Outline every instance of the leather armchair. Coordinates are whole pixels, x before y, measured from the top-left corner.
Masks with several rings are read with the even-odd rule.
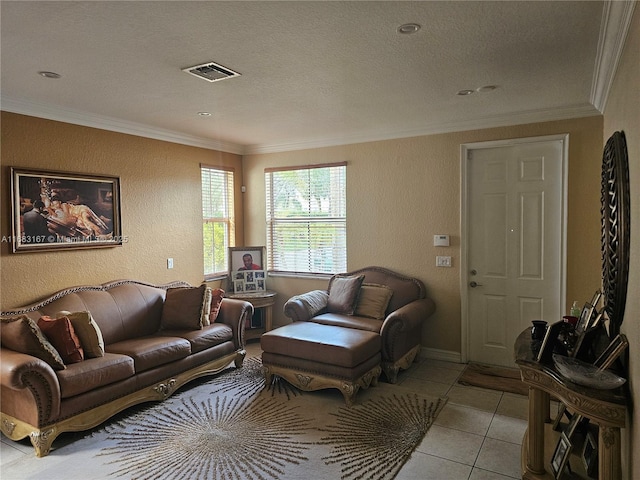
[[[405,276],[382,267],[367,267],[362,269],[339,275],[340,277],[364,275],[363,286],[368,284],[383,285],[394,291],[381,319],[367,317],[356,314],[332,313],[328,307],[329,291],[316,290],[293,297],[286,302],[284,308],[284,314],[294,322],[304,321],[377,332],[382,336],[382,368],[389,383],[396,383],[399,370],[409,368],[421,350],[422,325],[435,311],[435,302],[427,297],[424,283],[418,279]]]

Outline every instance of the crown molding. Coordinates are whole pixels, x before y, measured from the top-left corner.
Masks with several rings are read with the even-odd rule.
[[[636,1],[605,1],[603,8],[603,13],[591,93],[591,102],[602,114],[606,107],[607,100],[624,47],[625,42],[632,19]]]
[[[244,151],[243,146],[236,144],[189,135],[114,118],[97,115],[26,100],[9,98],[4,96],[0,96],[0,109],[8,112],[31,116],[78,125],[153,139],[242,155]]]
[[[268,145],[249,145],[245,147],[245,154],[254,154],[271,153],[329,147],[413,137],[473,130],[477,130],[515,125],[572,119],[599,115],[602,114],[589,103],[585,104],[549,109],[525,111],[502,115],[485,116],[461,122],[435,123],[419,129],[391,132],[385,134],[353,136],[334,138],[319,141],[288,143]]]

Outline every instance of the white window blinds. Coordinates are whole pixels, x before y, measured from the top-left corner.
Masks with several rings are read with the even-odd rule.
[[[204,278],[228,273],[229,262],[228,257],[228,247],[233,246],[234,232],[234,176],[233,171],[201,165],[202,194],[203,232],[204,254]]]
[[[297,273],[319,273],[330,274],[346,271],[346,163],[286,169],[265,169],[266,188],[268,265],[270,271]]]

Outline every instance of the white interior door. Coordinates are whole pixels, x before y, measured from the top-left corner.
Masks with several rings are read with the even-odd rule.
[[[565,252],[564,244],[565,206],[566,136],[557,138],[525,139],[490,147],[478,144],[463,146],[463,194],[466,200],[463,204],[463,259],[462,263],[463,329],[468,339],[468,361],[507,366],[514,366],[513,346],[516,338],[521,331],[531,325],[532,319],[544,319],[550,323],[561,319],[565,296],[564,277]]]

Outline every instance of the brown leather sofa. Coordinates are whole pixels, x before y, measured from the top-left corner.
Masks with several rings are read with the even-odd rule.
[[[416,358],[421,348],[422,326],[435,310],[435,302],[427,297],[424,283],[418,279],[405,276],[385,268],[373,266],[351,272],[332,276],[327,291],[317,290],[293,297],[285,303],[284,314],[294,322],[313,322],[321,324],[377,332],[381,337],[382,369],[389,383],[396,383],[399,370],[408,368]],[[374,299],[365,306],[365,298],[370,290],[384,291],[384,287],[390,291],[390,299]],[[347,279],[353,283],[351,287],[347,287],[338,292],[338,285]],[[354,292],[356,288],[355,303],[350,305]],[[337,296],[336,302],[332,302],[332,296]],[[351,281],[361,278],[360,283]]]
[[[30,324],[43,316],[55,317],[61,311],[74,312],[89,311],[103,338],[104,355],[55,368],[40,358],[6,348],[4,335],[2,339],[0,376],[1,398],[0,426],[2,433],[11,439],[18,440],[29,436],[38,457],[47,455],[55,438],[64,431],[82,431],[98,425],[122,410],[142,402],[164,400],[186,383],[198,377],[219,373],[233,362],[241,368],[245,355],[243,335],[245,320],[253,314],[251,303],[226,298],[222,299],[217,317],[212,324],[199,328],[179,330],[162,328],[163,307],[170,288],[189,287],[185,282],[177,282],[159,286],[131,280],[121,280],[97,286],[83,286],[66,289],[32,305],[2,312],[3,332],[11,317],[26,315],[29,319],[22,318],[21,323]]]

